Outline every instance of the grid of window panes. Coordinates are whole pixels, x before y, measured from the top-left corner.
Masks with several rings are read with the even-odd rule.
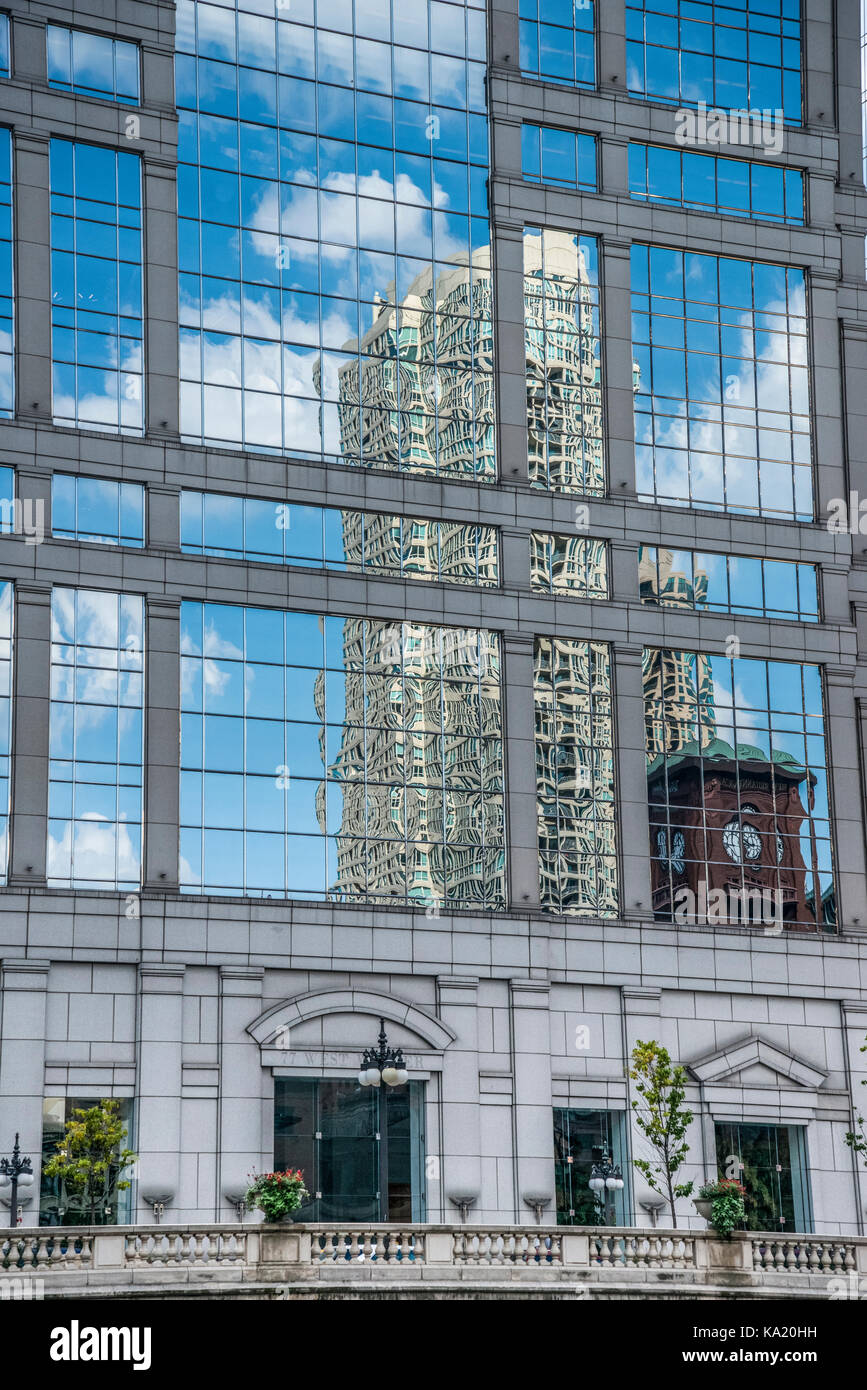
[[[54,537],[102,544],[139,547],[144,546],[144,488],[141,484],[117,482],[110,480],[55,473],[52,478],[51,523]]]
[[[582,598],[608,598],[607,552],[605,541],[590,538],[533,532],[530,536],[531,587],[550,593],[563,593]]]
[[[604,489],[598,252],[596,238],[552,229],[524,228],[524,289],[529,468],[530,483],[537,488],[600,495]]]
[[[781,111],[786,121],[801,124],[802,105],[800,0],[663,0],[627,0],[627,78],[629,93],[657,100],[690,103],[704,102],[710,107],[761,112],[768,118]]]
[[[590,1110],[554,1107],[554,1123],[555,1196],[558,1225],[596,1226],[609,1224],[628,1225],[629,1204],[628,1163],[624,1139],[626,1111]],[[593,1164],[601,1159],[606,1153],[613,1164],[620,1167],[628,1181],[620,1190],[608,1189],[598,1196],[589,1187]]]
[[[537,638],[535,644],[534,696],[538,826],[541,904],[546,910],[600,917],[615,917],[619,908],[615,830],[611,659],[607,644],[573,639]]]
[[[702,211],[712,211],[791,225],[802,225],[804,221],[804,193],[803,176],[801,171],[763,163],[732,159],[677,148],[631,143],[629,147],[629,189],[631,198]]]
[[[488,132],[485,105],[486,15],[482,0],[419,0],[411,5],[360,0],[300,0],[239,0],[227,6],[180,0],[177,18],[177,102],[180,109],[179,198],[182,434],[191,438],[405,471],[492,477],[495,471],[489,223],[487,206]]]
[[[112,37],[50,24],[46,28],[47,74],[49,86],[85,95],[127,103],[137,104],[139,99],[139,53],[137,44]]]
[[[12,206],[12,138],[10,130],[0,128],[0,418],[10,418],[14,411],[13,249]]]
[[[639,551],[640,601],[653,605],[814,623],[820,620],[816,565],[762,558],[672,549],[641,545]]]
[[[143,333],[141,173],[139,156],[53,138],[50,145],[53,409],[55,423],[137,434],[143,429],[142,337]]]
[[[498,638],[486,631],[186,602],[182,606],[181,866],[184,891],[342,901],[407,901],[495,908],[504,904],[503,771]]]
[[[48,862],[47,874],[49,885],[81,888],[133,890],[141,883],[143,727],[144,606],[141,596],[57,587],[52,592],[52,609]]]
[[[595,86],[595,0],[520,0],[519,61],[523,75],[548,81],[578,86]]]
[[[0,17],[0,77],[9,77],[11,72],[10,49],[10,22],[8,14],[2,13]]]
[[[541,126],[525,122],[522,127],[522,177],[528,181],[556,184],[581,190],[595,191],[597,186],[596,142],[593,136],[553,127]]]
[[[811,665],[707,655],[668,649],[644,650],[644,686],[653,904],[656,919],[686,922],[775,926],[801,930],[834,930],[835,914],[823,697],[820,668]]]
[[[181,495],[181,549],[190,553],[299,566],[340,569],[346,571],[461,584],[492,586],[499,582],[497,529],[445,521],[286,503],[184,490]]]
[[[639,498],[661,504],[694,506],[809,521],[814,517],[805,274],[800,269],[635,244],[632,248],[632,292],[633,354],[637,372],[635,400],[636,456]]]
[[[0,586],[0,882],[5,884],[7,875],[9,832],[10,794],[10,766],[12,723],[13,596],[15,588],[11,582],[2,582]]]

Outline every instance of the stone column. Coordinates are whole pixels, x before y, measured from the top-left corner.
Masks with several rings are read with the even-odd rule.
[[[835,69],[834,0],[810,0],[802,31],[803,39],[803,70],[807,75],[806,88],[803,93],[802,124],[835,129]]]
[[[639,580],[639,550],[637,542],[614,539],[609,542],[610,571],[609,588],[610,596],[615,600],[638,602],[640,597]]]
[[[499,476],[505,483],[518,484],[528,482],[528,452],[523,257],[523,224],[508,225],[499,221],[494,242],[497,316],[495,321],[496,349],[495,363],[497,377]]]
[[[844,1046],[851,1089],[851,1098],[854,1115],[863,1115],[867,1120],[867,1052],[861,1050],[867,1040],[867,1001],[857,1000],[842,1000],[841,1005]],[[851,1153],[857,1233],[865,1235],[865,1212],[867,1208],[867,1170],[858,1154]]]
[[[489,64],[519,68],[519,0],[492,0],[489,7],[490,15],[490,43],[488,57]]]
[[[35,20],[29,15],[20,13],[11,15],[13,78],[19,81],[29,81],[45,83],[47,79],[47,67],[45,25]]]
[[[147,487],[147,544],[149,549],[168,550],[176,553],[180,548],[180,503],[181,489],[177,486],[149,483]]]
[[[626,93],[626,45],[625,0],[604,0],[596,8],[598,68],[597,83],[601,90],[622,94]]]
[[[40,580],[15,584],[14,660],[13,665],[12,792],[9,883],[16,886],[44,885],[46,879],[48,802],[51,642],[51,585]]]
[[[552,1223],[556,1221],[554,1178],[553,1115],[549,1010],[549,985],[546,980],[510,979],[514,1088],[514,1112],[516,1195],[516,1221],[529,1224],[535,1222],[535,1214],[527,1199],[547,1200],[542,1220]]]
[[[147,599],[147,621],[145,662],[147,698],[146,705],[144,887],[161,891],[178,889],[179,879],[180,655],[180,599],[150,594]]]
[[[500,579],[503,589],[511,589],[530,590],[531,584],[529,534],[524,528],[503,526],[500,530]]]
[[[504,742],[505,748],[509,906],[516,911],[538,909],[540,905],[535,750],[534,671],[534,640],[532,634],[508,632],[503,635],[504,691]]]
[[[153,1220],[152,1203],[161,1199],[169,1209],[176,1204],[179,1193],[179,1168],[181,1125],[184,966],[176,964],[142,963],[139,968],[138,1104],[137,1169],[138,1220],[146,1223]]]
[[[480,1209],[496,1210],[496,1193],[490,1198],[481,1192],[481,1151],[478,1037],[478,979],[470,976],[439,976],[438,981],[438,1014],[443,1023],[455,1033],[455,1041],[444,1051],[441,1081],[441,1100],[442,1154],[438,1202],[430,1200],[431,1210],[439,1205],[441,1221],[448,1223],[458,1220],[458,1199],[472,1202],[468,1217],[471,1223],[481,1219]]]
[[[18,417],[44,423],[52,419],[51,326],[51,308],[49,136],[19,127],[15,131],[13,143],[14,191],[13,205],[15,236],[15,315],[16,355],[15,370],[16,412]]]
[[[178,276],[176,163],[166,157],[148,153],[143,156],[144,222],[147,273],[145,285],[146,415],[147,433],[152,437],[177,438],[179,433]]]
[[[620,889],[621,914],[625,919],[646,920],[653,917],[650,878],[650,850],[642,664],[643,648],[637,643],[615,643],[612,650],[614,670],[616,773],[615,791],[617,800],[622,878]]]
[[[47,960],[6,958],[0,969],[0,986],[2,990],[2,1007],[0,1029],[0,1151],[5,1156],[11,1154],[16,1131],[20,1136],[21,1153],[32,1158],[34,1184],[26,1191],[32,1200],[23,1209],[23,1226],[38,1226],[39,1192],[43,1124],[42,1113],[45,1068],[46,1008],[50,964]],[[0,1223],[7,1225],[6,1208],[0,1208]]]
[[[634,498],[636,493],[634,421],[633,357],[631,331],[631,292],[630,241],[607,236],[602,237],[601,277],[602,285],[601,327],[603,359],[603,386],[607,435],[608,487],[613,498]]]
[[[835,882],[837,898],[837,920],[841,931],[867,932],[867,865],[865,859],[864,806],[861,793],[862,779],[859,755],[857,710],[854,692],[854,668],[826,664],[825,670],[827,750],[830,800],[835,812],[833,823],[836,842]]]
[[[235,1207],[226,1194],[243,1190],[247,1184],[246,1179],[253,1167],[260,1171],[269,1169],[273,1158],[273,1136],[263,1134],[264,1087],[272,1084],[271,1076],[263,1077],[259,1048],[245,1029],[262,1012],[263,968],[222,965],[220,969],[220,1088],[219,1107],[218,1212],[221,1220],[235,1220]]]
[[[600,137],[601,151],[601,193],[606,194],[628,196],[629,192],[628,157],[629,141],[625,138],[606,134]]]
[[[24,465],[16,468],[15,477],[16,498],[21,507],[23,524],[31,531],[35,528],[36,537],[43,539],[51,536],[51,526],[52,474],[50,470],[36,465]]]

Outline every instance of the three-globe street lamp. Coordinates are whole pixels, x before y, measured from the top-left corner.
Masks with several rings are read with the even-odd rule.
[[[21,1157],[19,1147],[19,1135],[16,1131],[15,1141],[11,1158],[3,1157],[0,1161],[0,1175],[11,1183],[10,1202],[10,1226],[16,1229],[18,1222],[18,1187],[32,1185],[33,1177],[31,1160],[29,1156]]]
[[[594,1195],[601,1212],[603,1225],[615,1224],[607,1218],[614,1215],[613,1194],[623,1189],[624,1183],[620,1166],[613,1164],[606,1150],[600,1146],[594,1146],[592,1153],[592,1162],[589,1186]],[[610,1206],[606,1199],[607,1193],[611,1193]]]
[[[390,1048],[384,1028],[384,1021],[380,1018],[380,1029],[377,1048],[364,1050],[358,1077],[359,1083],[362,1087],[372,1086],[378,1088],[383,1081],[390,1088],[405,1084],[408,1080],[408,1073],[401,1048]]]

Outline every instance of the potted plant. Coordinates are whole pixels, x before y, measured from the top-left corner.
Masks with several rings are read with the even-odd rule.
[[[699,1215],[705,1218],[716,1233],[724,1239],[730,1239],[732,1231],[744,1221],[746,1191],[739,1181],[731,1179],[720,1179],[707,1182],[700,1187],[698,1195],[693,1201]]]
[[[245,1195],[245,1202],[248,1209],[257,1209],[263,1212],[265,1223],[294,1222],[294,1214],[310,1196],[304,1184],[302,1171],[298,1169],[264,1174],[249,1174],[251,1181]]]

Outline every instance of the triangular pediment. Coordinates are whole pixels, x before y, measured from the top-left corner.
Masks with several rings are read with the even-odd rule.
[[[807,1089],[818,1090],[827,1078],[827,1074],[802,1058],[784,1051],[777,1046],[759,1037],[749,1036],[688,1064],[687,1069],[694,1078],[702,1083],[762,1086],[778,1086],[783,1081]]]

